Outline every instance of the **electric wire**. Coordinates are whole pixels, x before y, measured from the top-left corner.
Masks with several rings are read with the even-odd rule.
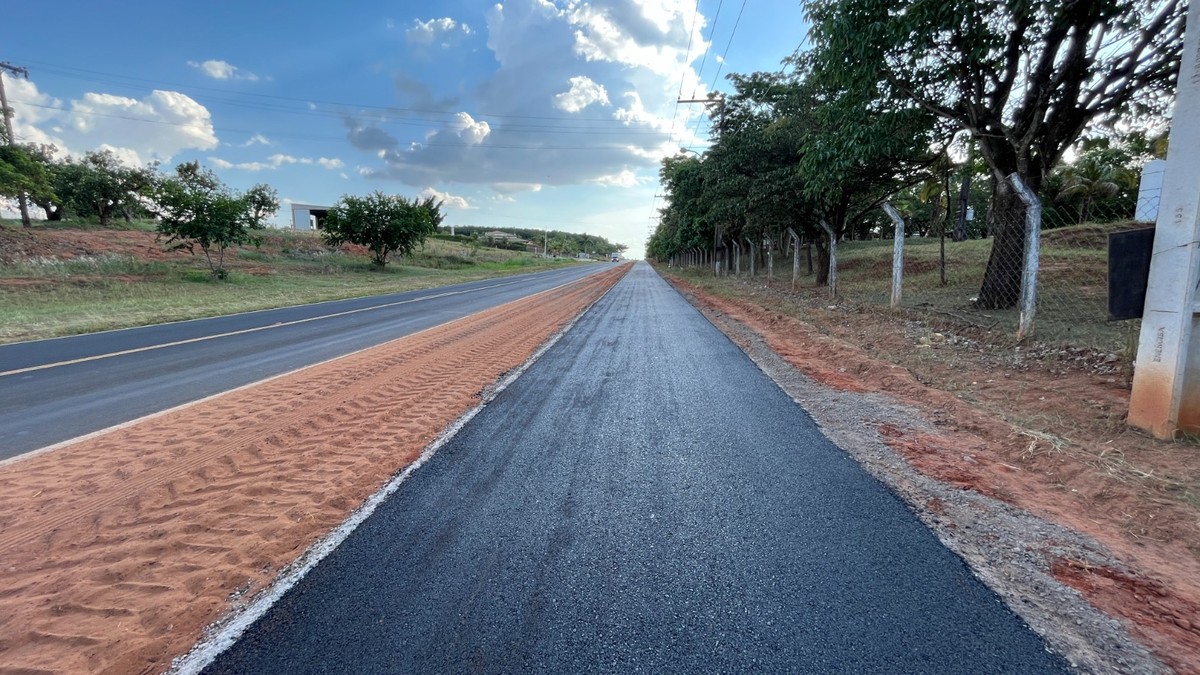
[[[211,92],[228,95],[229,89],[148,79],[49,63],[32,61],[34,65],[39,65],[39,70],[86,81],[107,84],[116,84],[122,80],[159,87],[164,86]],[[308,105],[313,104],[363,110],[376,110],[384,112],[432,115],[436,120],[453,119],[458,113],[453,111],[395,106],[388,106],[355,102],[302,98],[250,92],[237,92],[242,96],[260,99],[283,101]],[[475,115],[497,119],[534,120],[561,122],[563,118],[543,115],[525,115],[479,111]],[[571,122],[592,122],[612,124],[624,124],[624,122],[610,117],[572,117]],[[73,73],[83,73],[111,78],[84,77]],[[126,83],[121,86],[136,86]]]
[[[618,150],[627,152],[631,145],[603,145],[581,146],[551,145],[474,144],[438,143],[422,143],[421,147],[434,147],[524,150],[584,150],[593,151],[604,150],[611,151]],[[93,111],[84,111],[14,100],[9,102],[69,113],[119,119],[144,123],[180,127],[189,127],[193,124],[143,118]],[[308,134],[295,134],[283,132],[266,132],[275,137],[308,140],[345,141],[345,137],[324,136]],[[214,132],[247,134],[262,133],[245,129],[212,126]]]
[[[735,35],[745,8],[747,0],[743,0],[737,18],[729,36],[726,47],[719,60],[719,67],[717,73],[709,90],[710,92],[715,90],[720,74],[723,69],[731,45]],[[695,130],[695,134],[698,135],[701,122],[698,120]],[[709,130],[712,126],[710,121]]]
[[[714,17],[709,36],[709,44],[703,55],[700,68],[697,74],[697,80],[702,81],[703,74],[707,59],[707,55],[711,49],[723,4],[723,0],[720,0]]]

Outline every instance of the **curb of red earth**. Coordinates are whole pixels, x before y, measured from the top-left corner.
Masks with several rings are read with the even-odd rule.
[[[1055,573],[1063,560],[1081,561],[1092,567],[1124,571],[1124,566],[1101,544],[1085,535],[1042,518],[997,498],[926,476],[913,467],[895,447],[898,438],[938,433],[921,412],[884,394],[845,390],[816,382],[770,348],[764,336],[721,311],[705,299],[703,291],[675,278],[664,277],[682,296],[744,352],[769,377],[813,418],[825,435],[901,499],[947,548],[960,557],[974,574],[1078,673],[1168,673],[1173,671],[1131,636],[1127,626],[1092,606],[1078,590],[1062,582]]]
[[[468,423],[503,391],[511,385],[551,348],[597,303],[605,297],[620,280],[618,279],[560,330],[548,338],[524,363],[501,376],[495,383],[479,393],[480,402],[457,419],[424,448],[418,458],[395,474],[382,488],[370,496],[339,525],[312,545],[294,561],[282,569],[273,582],[243,605],[234,609],[205,629],[203,638],[185,654],[173,660],[167,675],[197,675],[237,641],[245,631],[324,559],[334,551],[389,497],[396,492],[407,479],[427,462]]]

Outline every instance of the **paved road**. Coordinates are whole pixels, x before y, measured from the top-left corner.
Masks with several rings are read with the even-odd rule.
[[[381,343],[535,293],[608,268],[599,264],[572,266],[558,270],[412,292],[307,305],[72,337],[0,346],[0,460],[327,359]]]
[[[207,669],[207,673],[590,672],[688,672],[1015,673],[1064,672],[1064,665],[890,493],[820,434],[809,417],[643,263],[638,265],[547,354],[467,426],[350,537]]]

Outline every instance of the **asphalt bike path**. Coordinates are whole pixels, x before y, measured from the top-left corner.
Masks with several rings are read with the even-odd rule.
[[[340,546],[266,612],[206,673],[639,672],[1060,673],[1067,667],[892,494],[822,435],[808,415],[651,269],[641,262],[548,352],[446,444]]]
[[[498,278],[419,291],[312,304],[39,341],[0,345],[0,460],[63,441],[404,336],[608,269],[607,264],[580,265],[545,272]]]

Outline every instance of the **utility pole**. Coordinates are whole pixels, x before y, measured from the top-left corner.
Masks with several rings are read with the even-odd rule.
[[[1188,14],[1171,134],[1175,150],[1167,155],[1156,228],[1127,421],[1165,440],[1180,434],[1200,432],[1200,290],[1200,204],[1195,181],[1200,159],[1193,151],[1200,141],[1200,3],[1191,3]]]
[[[718,114],[720,119],[718,125],[718,135],[719,139],[723,138],[723,134],[725,126],[726,113],[725,100],[723,95],[719,93],[712,97],[704,99],[677,99],[677,103],[702,103],[707,104],[716,103],[718,107]],[[718,243],[720,239],[720,227],[715,225],[712,257],[715,274],[719,274],[719,267],[716,266]]]
[[[22,67],[18,67],[5,62],[0,62],[0,110],[2,110],[8,145],[15,146],[16,142],[11,119],[13,111],[9,108],[3,81],[3,72],[8,72],[14,75],[19,75],[28,80],[28,70]],[[23,227],[31,227],[31,221],[24,193],[18,193],[17,198]]]

